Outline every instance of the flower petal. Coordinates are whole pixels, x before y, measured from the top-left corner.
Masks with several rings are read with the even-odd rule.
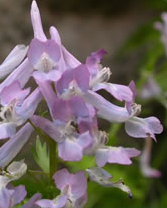
[[[91,56],[89,56],[86,60],[86,66],[87,66],[89,71],[91,75],[91,76],[95,76],[99,70],[99,65],[101,60],[103,56],[103,55],[107,54],[105,50],[104,49],[100,49],[97,51],[92,53]]]
[[[132,197],[132,194],[128,186],[125,185],[122,180],[120,180],[116,182],[111,182],[110,179],[112,178],[110,174],[103,169],[101,168],[91,168],[86,170],[88,174],[90,179],[95,182],[105,187],[115,187],[120,189],[125,192],[127,192],[130,198]]]
[[[28,140],[30,136],[33,131],[33,129],[30,124],[27,124],[19,130],[16,134],[15,136],[11,137],[11,139],[4,144],[4,145],[0,147],[0,167],[3,168],[7,166],[13,159],[18,153],[24,145]]]
[[[31,19],[34,33],[34,37],[42,41],[46,41],[47,39],[43,31],[43,27],[42,26],[40,13],[36,2],[35,0],[32,1],[31,10]]]
[[[63,168],[64,169],[59,170],[54,174],[53,178],[55,182],[56,186],[59,190],[62,190],[68,183],[69,185],[69,183],[71,179],[71,175],[67,169]]]
[[[33,74],[34,79],[39,81],[40,82],[44,82],[50,80],[48,81],[52,81],[56,82],[60,79],[61,75],[61,72],[57,70],[52,70],[50,71],[48,72],[50,73],[46,73],[41,71],[35,71]]]
[[[132,92],[128,86],[121,85],[109,83],[99,83],[94,86],[92,90],[94,91],[98,91],[99,90],[104,89],[108,92],[115,98],[120,101],[124,101],[131,102],[132,100],[132,94],[133,96]]]
[[[152,138],[156,141],[155,134],[160,134],[163,130],[163,128],[159,120],[155,117],[141,118],[137,117],[133,117],[126,121],[125,125],[125,129],[128,135],[129,135],[136,138],[147,138],[148,136]]]
[[[68,88],[69,87],[69,83],[73,80],[73,70],[66,70],[62,75],[59,81],[57,82],[56,87],[57,91],[59,95],[63,94]]]
[[[36,202],[41,199],[41,194],[37,193],[35,194],[29,199],[27,203],[22,206],[21,208],[28,208],[33,207],[34,208],[39,207],[35,205],[35,201]]]
[[[8,86],[4,87],[0,94],[1,100],[1,105],[4,105],[2,106],[9,104],[12,100],[16,99],[19,100],[23,100],[30,92],[30,88],[28,88],[24,90],[22,90],[19,82],[17,81],[15,81]]]
[[[52,41],[53,40],[59,45],[60,49],[60,53],[61,55],[59,63],[59,71],[60,69],[63,73],[67,68],[67,67],[64,59],[62,47],[61,39],[59,34],[57,30],[54,26],[51,26],[49,30],[51,37]]]
[[[15,109],[17,116],[19,116],[21,120],[21,124],[23,123],[28,119],[32,117],[38,105],[42,99],[42,96],[40,91],[39,88],[36,88],[24,101],[21,105],[21,106],[19,105],[15,107]]]
[[[16,124],[12,123],[3,123],[1,124],[0,125],[0,140],[3,139],[9,138],[13,136],[14,136],[14,135],[16,131]]]
[[[66,66],[66,69],[71,69],[76,67],[80,65],[81,63],[68,51],[67,50],[64,46],[62,46],[63,54]]]
[[[27,58],[26,58],[21,65],[17,66],[19,67],[13,71],[0,85],[0,92],[2,91],[4,87],[8,86],[16,80],[18,80],[21,86],[22,89],[28,81],[33,71],[33,67],[30,63]]]
[[[15,205],[23,201],[25,198],[27,194],[27,193],[24,186],[20,185],[21,186],[16,186],[18,187],[14,188],[14,192],[12,196],[12,198],[14,205]]]
[[[58,144],[58,153],[59,157],[63,159],[65,161],[80,161],[82,159],[83,155],[83,151],[82,146],[80,146],[77,142],[72,140],[72,139],[68,138],[70,139],[66,138],[64,142]]]
[[[39,116],[34,115],[31,119],[32,123],[37,127],[39,128],[44,132],[50,137],[56,141],[57,142],[61,142],[62,140],[62,138],[60,132],[58,130],[56,125],[52,122],[47,119],[43,118]]]
[[[81,98],[77,96],[73,96],[69,101],[68,104],[69,102],[69,106],[72,112],[76,118],[80,117],[85,118],[85,117],[89,117],[89,112],[85,103]]]
[[[140,153],[141,152],[135,149],[136,148],[132,148],[114,147],[107,147],[105,148],[99,148],[96,152],[96,160],[97,164],[99,167],[103,167],[107,162],[110,163],[115,163],[123,165],[129,165],[133,162],[130,159],[131,157],[135,157],[139,155]]]
[[[0,207],[3,208],[10,208],[10,197],[11,191],[10,191],[7,189],[6,188],[2,188],[0,191]],[[12,192],[13,194],[13,191]]]
[[[81,197],[85,194],[87,187],[87,180],[83,171],[79,171],[79,172],[73,175],[72,176],[70,184],[71,184],[71,193],[73,198],[76,199],[80,198]]]
[[[27,53],[28,47],[27,47],[24,45],[17,45],[10,53],[5,60],[0,66],[0,79],[2,79],[10,73],[22,62],[25,57]]]
[[[96,151],[96,162],[99,167],[102,167],[107,163],[109,151],[107,149],[103,148],[99,149]]]
[[[53,205],[53,201],[48,199],[40,199],[42,200],[38,200],[38,201],[34,203],[37,205],[43,208],[55,208]],[[27,208],[28,208],[28,207],[27,206]]]
[[[52,60],[52,62],[56,64],[59,61],[60,57],[60,50],[58,44],[56,44],[54,40],[48,40],[44,42],[41,41],[37,39],[33,39],[30,44],[28,52],[28,58],[30,62],[34,67],[35,69],[40,70],[42,70],[37,67],[40,66],[41,57],[44,52],[48,57],[48,58]],[[46,65],[47,64],[46,60],[44,60],[44,64]]]
[[[104,99],[104,98],[96,93],[89,90],[87,94],[86,92],[82,97],[83,98],[85,102],[89,103],[95,107],[98,110],[97,113],[98,116],[111,122],[118,123],[124,122],[129,119],[130,116],[129,113],[126,108],[117,106]]]
[[[73,69],[73,79],[76,80],[78,87],[83,91],[81,92],[86,92],[89,88],[89,72],[86,66],[81,64],[82,65],[80,65],[77,67]]]

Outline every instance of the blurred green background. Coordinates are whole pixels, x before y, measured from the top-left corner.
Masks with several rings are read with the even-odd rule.
[[[157,208],[167,208],[167,169],[166,165],[167,157],[167,136],[166,132],[167,122],[167,102],[165,93],[167,90],[167,58],[165,54],[164,48],[160,41],[160,33],[153,28],[153,23],[160,20],[160,16],[163,11],[167,11],[167,0],[95,0],[37,0],[39,5],[45,30],[48,31],[48,27],[53,24],[57,27],[61,35],[63,43],[78,59],[84,62],[85,59],[91,52],[103,47],[108,53],[103,62],[104,66],[110,66],[113,74],[110,81],[127,85],[132,79],[137,83],[139,93],[150,74],[153,75],[156,80],[161,87],[163,92],[161,96],[147,100],[143,100],[138,97],[137,101],[143,105],[141,117],[145,117],[153,115],[158,117],[162,122],[164,126],[164,132],[157,136],[158,143],[154,142],[152,156],[152,166],[159,169],[162,173],[161,179],[152,179],[143,177],[140,171],[139,164],[139,158],[132,160],[135,162],[130,166],[107,165],[105,169],[109,171],[113,176],[113,180],[117,180],[123,178],[124,182],[130,187],[133,194],[133,198],[129,200],[126,194],[114,188],[103,188],[96,184],[89,182],[88,195],[89,200],[85,208],[92,208],[127,207],[146,208],[150,207]],[[2,61],[12,48],[19,43],[24,43],[28,44],[33,35],[31,27],[29,12],[31,1],[23,0],[0,0],[0,22],[1,30],[0,35],[1,55],[0,60]],[[121,145],[127,147],[135,147],[141,150],[144,144],[144,140],[131,138],[126,135],[124,129],[124,125],[111,125],[106,122],[99,120],[100,128],[109,131],[110,145]],[[78,163],[69,163],[69,168],[74,171],[87,168],[94,163],[90,158],[86,158]],[[21,180],[26,186],[26,189],[32,194],[37,191],[43,192],[40,186],[32,179],[30,187],[29,184],[30,180],[26,177]],[[23,154],[30,166],[34,167],[32,155],[29,159],[30,144],[27,144],[27,151],[23,150],[19,156]],[[110,100],[108,93],[103,96]]]

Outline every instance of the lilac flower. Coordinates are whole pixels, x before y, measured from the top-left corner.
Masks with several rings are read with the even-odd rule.
[[[12,189],[7,189],[6,187],[9,182],[19,179],[22,175],[24,175],[27,169],[27,165],[22,161],[18,161],[20,162],[14,162],[10,164],[7,168],[7,171],[2,171],[2,175],[0,175],[0,207],[3,208],[11,208],[15,205],[23,201],[27,193],[25,190],[25,187],[20,185],[20,186],[17,187]]]
[[[161,172],[157,170],[152,168],[150,165],[151,154],[152,142],[151,138],[147,137],[145,141],[145,145],[141,155],[140,161],[140,165],[142,174],[146,177],[157,178],[161,177]]]
[[[86,170],[89,176],[90,180],[91,180],[105,187],[114,187],[118,188],[127,193],[128,193],[128,194],[131,199],[132,195],[132,194],[128,186],[125,185],[121,179],[119,181],[115,182],[111,182],[112,176],[107,172],[103,169],[98,167],[94,167]]]
[[[2,187],[6,187],[8,183],[14,180],[16,180],[20,178],[21,176],[25,174],[27,169],[27,165],[25,164],[23,160],[22,161],[16,162],[15,161],[12,163],[7,167],[7,171],[2,171],[2,175],[0,175],[0,191]]]
[[[86,176],[85,178],[84,172],[81,171],[75,174],[70,174],[67,169],[63,169],[58,171],[57,171],[53,177],[55,181],[56,186],[61,192],[61,194],[59,196],[52,200],[47,200],[45,199],[37,201],[36,204],[40,206],[41,207],[55,208],[72,207],[72,208],[77,207],[81,207],[85,204],[87,199],[86,195],[87,183]]]
[[[86,104],[81,97],[75,95],[71,96],[70,97],[68,100],[64,99],[59,96],[57,96],[51,85],[48,81],[43,82],[37,81],[38,87],[39,85],[40,90],[46,101],[50,110],[51,115],[54,122],[61,123],[67,123],[70,121],[76,121],[79,117],[88,118],[89,116],[89,112],[88,108]],[[66,82],[68,79],[65,81]]]
[[[27,58],[20,64],[22,65],[20,65],[5,79],[0,85],[0,93],[4,88],[5,87],[6,87],[13,83],[15,81],[19,81],[19,82],[21,86],[22,89],[25,86],[29,79],[32,74],[33,70],[33,66],[30,63]]]
[[[16,205],[23,201],[24,200],[27,193],[24,186],[20,185],[13,189],[2,188],[0,191],[0,208],[12,208]]]
[[[35,202],[41,199],[41,194],[37,193],[33,195],[28,201],[29,202],[25,202],[27,203],[25,204],[20,208],[31,208],[29,207],[35,208],[40,206],[36,205],[35,206]]]
[[[28,53],[28,58],[35,70],[37,70],[38,71],[34,73],[34,77],[35,77],[43,81],[48,79],[49,80],[56,81],[60,78],[61,74],[60,72],[61,68],[61,67],[58,66],[58,63],[60,59],[60,50],[58,45],[52,40],[48,40],[44,43],[37,39],[33,39],[31,42]]]
[[[70,68],[79,64],[79,63],[62,45],[60,37],[58,32],[54,26],[50,27],[50,33],[51,39],[48,40],[44,34],[39,10],[35,0],[33,0],[31,10],[31,17],[34,34],[34,39],[31,41],[28,53],[28,58],[29,62],[33,65],[34,69],[37,70],[34,74],[35,78],[41,81],[49,80],[53,81],[57,81],[60,77],[62,72]]]
[[[97,110],[97,115],[102,118],[115,123],[120,123],[125,122],[125,125],[126,133],[131,136],[137,138],[146,138],[149,136],[156,140],[155,135],[155,134],[159,134],[162,132],[163,128],[158,119],[154,117],[142,118],[137,117],[140,111],[140,105],[136,105],[135,103],[131,102],[127,102],[126,106],[124,107],[120,107],[113,104],[106,100],[101,96],[89,90],[83,97],[85,101],[93,105]]]
[[[154,98],[158,97],[162,92],[162,91],[160,87],[152,75],[150,76],[149,76],[141,91],[139,93],[139,97],[143,99],[147,99]]]
[[[114,163],[124,165],[129,165],[133,162],[130,160],[132,157],[136,157],[139,156],[140,152],[134,148],[127,148],[119,147],[107,146],[106,143],[108,142],[108,138],[105,132],[101,131],[99,131],[97,127],[95,129],[93,125],[92,128],[91,132],[92,140],[92,144],[87,147],[84,151],[85,156],[86,155],[95,156],[97,165],[100,167],[102,167],[107,163]]]
[[[0,94],[1,100],[1,104],[3,107],[1,108],[0,117],[2,118],[2,122],[0,124],[0,131],[1,129],[0,139],[5,139],[14,135],[16,131],[16,127],[21,125],[25,123],[27,119],[31,117],[35,111],[37,106],[41,100],[43,98],[42,97],[39,90],[37,89],[31,94],[27,97],[27,96],[30,92],[30,88],[26,89],[27,90],[22,90],[19,82],[15,81],[10,85],[6,87],[2,90]]]
[[[98,62],[99,64],[100,60],[99,58],[96,68],[96,72],[95,69],[92,73],[92,65],[91,61],[87,61],[85,65],[80,64],[80,65],[70,70],[68,70],[63,73],[61,78],[56,85],[56,88],[59,96],[60,96],[64,99],[68,99],[72,96],[75,95],[83,96],[81,95],[85,93],[90,89],[94,91],[97,91],[101,89],[105,89],[106,90],[117,99],[121,101],[125,100],[126,101],[130,102],[132,99],[132,93],[129,87],[127,86],[108,83],[107,82],[110,77],[111,72],[109,68],[106,68],[98,67]],[[92,57],[88,57],[87,60],[92,59],[96,59],[93,57],[103,57],[98,55],[104,51],[96,51],[98,52],[92,54]]]
[[[70,123],[68,123],[64,126],[57,126],[52,122],[48,120],[38,116],[33,116],[31,119],[31,120],[35,126],[39,127],[41,129],[48,135],[58,143],[58,153],[59,157],[66,161],[79,161],[82,159],[84,150],[89,146],[90,146],[92,142],[92,138],[89,133],[88,131],[81,134],[77,133],[74,128]]]
[[[109,83],[107,82],[110,78],[111,73],[110,68],[102,67],[102,65],[100,65],[101,58],[107,53],[102,49],[95,52],[93,52],[90,57],[87,58],[86,63],[86,67],[88,68],[90,75],[91,79],[90,77],[89,89],[93,89],[91,90],[96,91],[103,89],[110,93],[113,97],[120,101],[126,101],[128,102],[132,100],[132,92],[128,86],[121,85]]]
[[[16,80],[20,82],[22,89],[30,78],[35,68],[34,76],[42,80],[52,80],[57,81],[60,77],[62,72],[69,68],[75,67],[81,63],[77,60],[62,46],[60,37],[58,32],[54,26],[50,27],[50,31],[51,39],[48,40],[44,34],[39,10],[35,0],[33,0],[31,8],[31,17],[34,35],[34,39],[31,41],[29,49],[23,45],[19,45],[14,48],[5,60],[0,66],[1,76],[0,74],[0,79],[6,76],[11,73],[0,85],[0,92],[5,87],[9,85]],[[26,54],[28,49],[28,57],[25,58]]]
[[[96,152],[96,160],[97,164],[99,167],[103,167],[107,162],[110,163],[115,163],[123,165],[129,165],[133,162],[129,159],[132,157],[134,157],[139,156],[140,152],[134,148],[127,148],[119,147],[103,146],[105,147],[98,148]]]

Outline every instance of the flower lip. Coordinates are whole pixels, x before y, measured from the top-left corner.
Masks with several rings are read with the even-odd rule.
[[[51,39],[47,40],[44,42],[35,38],[31,41],[30,46],[28,52],[28,59],[33,66],[34,66],[35,70],[42,71],[47,73],[53,69],[57,68],[57,65],[61,57],[60,49],[58,45],[55,41]]]

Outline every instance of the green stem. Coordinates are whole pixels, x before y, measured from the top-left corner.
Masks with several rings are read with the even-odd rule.
[[[54,184],[53,178],[52,178],[55,173],[57,169],[57,164],[56,149],[56,145],[55,140],[54,142],[51,138],[50,140],[49,145],[49,155],[50,167],[49,165],[50,169],[50,184]]]
[[[112,145],[110,144],[115,145],[116,145],[117,141],[116,138],[117,134],[119,131],[121,127],[121,124],[119,123],[117,124],[113,124],[110,129],[109,132],[109,144]]]
[[[50,141],[48,141],[50,138],[42,132],[41,131],[41,130],[32,123],[30,119],[26,120],[29,122],[39,136],[41,136],[47,143]]]

